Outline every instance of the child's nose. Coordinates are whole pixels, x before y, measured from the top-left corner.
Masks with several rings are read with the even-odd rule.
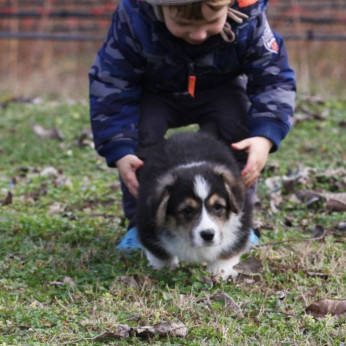
[[[198,29],[190,31],[189,36],[190,40],[194,42],[195,43],[202,43],[207,37],[207,32],[205,30],[201,29]]]

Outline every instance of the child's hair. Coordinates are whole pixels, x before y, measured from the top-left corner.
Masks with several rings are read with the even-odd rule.
[[[168,6],[171,10],[175,11],[176,15],[182,18],[190,20],[203,20],[205,19],[202,12],[202,4],[204,3],[208,5],[212,10],[217,11],[224,6],[228,6],[227,13],[227,17],[236,23],[241,24],[244,20],[249,19],[247,15],[231,7],[234,4],[235,0],[145,0],[153,6],[154,12],[158,20],[164,22],[164,19],[162,11],[162,6]],[[235,35],[230,24],[227,20],[220,34],[223,40],[229,43],[235,41]]]
[[[178,16],[185,19],[197,20],[201,20],[205,19],[202,12],[202,4],[206,4],[212,9],[216,11],[223,7],[223,6],[227,5],[231,6],[234,2],[234,0],[207,0],[205,1],[201,1],[192,3],[177,5],[169,5],[170,10],[175,11]]]

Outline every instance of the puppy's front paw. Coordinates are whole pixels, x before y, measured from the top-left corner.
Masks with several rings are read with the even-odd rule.
[[[166,260],[163,260],[153,255],[150,251],[146,250],[145,249],[145,254],[149,262],[149,266],[157,270],[159,270],[165,267],[167,267],[171,270],[173,270],[178,267],[179,262],[177,257],[173,257]]]
[[[221,276],[221,277],[226,280],[230,275],[234,278],[238,277],[238,272],[234,269],[234,265],[238,264],[240,260],[240,256],[236,256],[226,260],[217,260],[214,262],[208,263],[207,270],[213,275],[217,275]]]
[[[170,259],[168,264],[166,265],[171,269],[169,270],[173,270],[176,269],[179,265],[179,261],[177,257],[174,257]]]

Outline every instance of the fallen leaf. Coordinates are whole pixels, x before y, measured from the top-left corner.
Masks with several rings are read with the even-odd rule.
[[[279,207],[283,200],[281,194],[277,193],[276,194],[272,194],[270,197],[270,206],[271,210],[275,215],[275,213],[279,213],[280,211]]]
[[[110,331],[102,333],[92,338],[86,340],[94,341],[96,341],[103,340],[109,338],[119,338],[121,339],[126,338],[130,336],[130,327],[126,325],[119,325],[115,328],[117,329],[113,332]]]
[[[293,121],[293,126],[297,123],[305,121],[318,120],[325,120],[329,117],[330,113],[330,109],[326,108],[320,111],[311,111],[308,106],[302,105],[297,107]]]
[[[301,293],[295,297],[294,298],[295,301],[299,301],[302,300],[306,301],[309,298],[315,296],[317,292],[320,288],[321,287],[316,286],[307,290],[306,292],[302,293]]]
[[[320,95],[301,95],[299,101],[303,101],[305,103],[316,105],[314,104],[320,104],[322,105],[326,103],[327,99]],[[299,105],[298,107],[300,107]]]
[[[281,191],[282,185],[282,181],[281,177],[277,176],[273,177],[271,177],[266,179],[265,182],[265,184],[268,190],[269,194],[275,193],[276,192]]]
[[[60,281],[50,281],[49,280],[48,285],[53,285],[51,286],[57,285],[55,286],[64,285],[64,283]]]
[[[126,325],[117,325],[116,329],[114,333],[116,338],[125,338],[130,336],[129,331],[130,331],[130,327]]]
[[[184,323],[180,321],[176,322],[169,322],[171,323],[165,322],[158,322],[158,323],[154,325],[155,330],[161,335],[168,335],[168,334],[174,337],[184,337],[188,334],[188,330]]]
[[[303,112],[295,112],[293,124],[291,125],[296,125],[297,123],[306,121],[311,120],[313,120],[313,116],[310,114]]]
[[[310,240],[323,240],[327,234],[330,234],[330,231],[322,226],[318,224],[316,224],[313,229],[308,228],[304,230],[304,233],[306,233],[310,235],[309,238],[305,238],[303,239]],[[305,224],[304,228],[306,226]]]
[[[119,338],[123,339],[132,336],[150,338],[156,335],[165,336],[169,335],[173,337],[184,337],[188,334],[188,330],[184,323],[180,321],[176,322],[159,322],[152,326],[129,327],[128,325],[117,325],[115,331],[111,331],[105,332],[87,340],[96,341],[102,340],[108,338]]]
[[[41,138],[45,138],[63,140],[64,138],[64,136],[56,129],[46,129],[41,126],[41,125],[36,124],[33,126],[33,130],[35,134]]]
[[[320,278],[324,280],[325,280],[329,279],[330,275],[330,273],[320,272],[307,272],[307,275],[310,277],[315,277]]]
[[[346,210],[346,193],[338,193],[320,192],[303,190],[299,190],[295,193],[299,200],[304,201],[308,207],[315,203],[323,200],[327,201],[326,207],[328,211],[345,212]]]
[[[40,172],[40,176],[49,176],[58,177],[59,175],[59,173],[57,169],[53,167],[47,167],[45,168]]]
[[[331,212],[346,212],[346,193],[341,193],[337,194],[328,194],[326,195],[327,199],[327,210]]]
[[[65,210],[65,207],[60,204],[61,203],[56,202],[52,204],[51,204],[47,213],[48,216],[52,216],[57,215],[61,213]]]
[[[337,229],[341,231],[345,231],[346,229],[346,222],[340,222],[339,224],[338,222]]]
[[[13,203],[13,195],[11,191],[7,191],[6,195],[2,201],[1,200],[1,205],[9,205]]]
[[[274,173],[275,173],[279,170],[280,164],[278,161],[271,161],[266,164],[265,170],[273,174]]]
[[[55,180],[54,181],[55,186],[65,186],[69,188],[72,188],[73,186],[72,181],[68,178],[64,176],[60,176]]]
[[[20,326],[19,324],[19,329],[22,330],[27,330],[31,328],[30,326],[21,324]]]
[[[213,281],[211,277],[207,276],[204,276],[200,278],[200,282],[207,285],[211,287],[213,287]]]
[[[65,277],[63,280],[63,284],[66,285],[75,286],[76,284],[76,282],[70,277]]]
[[[328,169],[322,173],[320,173],[316,174],[316,178],[338,178],[338,179],[346,177],[346,169],[342,167],[340,167],[336,169]]]
[[[268,194],[271,211],[274,213],[278,213],[279,211],[279,207],[282,201],[283,201],[282,194],[282,178],[280,177],[270,177],[272,178],[268,178],[265,180],[265,184],[268,190]]]
[[[259,273],[262,265],[262,261],[259,259],[255,257],[250,257],[234,266],[234,269],[238,271],[239,273],[248,275],[255,274]]]
[[[77,140],[77,145],[81,148],[88,146],[93,148],[94,146],[92,139],[93,138],[91,130],[88,128],[84,128],[81,134]]]
[[[31,100],[27,98],[22,96],[18,97],[14,97],[6,95],[5,96],[1,95],[0,109],[3,109],[7,108],[9,104],[14,103],[30,103],[31,101]]]
[[[60,281],[49,281],[48,284],[51,285],[61,286],[66,285],[75,286],[76,284],[76,283],[73,279],[69,277],[65,277],[62,282]]]
[[[321,200],[322,198],[321,194],[317,192],[305,190],[299,190],[295,192],[295,194],[300,201],[304,202],[307,206],[311,206],[314,203]]]
[[[114,281],[114,283],[120,283],[122,284],[126,287],[134,288],[135,289],[139,289],[140,287],[137,281],[131,277],[127,276],[119,276],[121,277],[117,277]]]
[[[221,274],[221,273],[217,274],[216,274],[212,276],[212,279],[213,283],[219,283],[217,284],[221,283],[222,279],[223,281]]]
[[[335,316],[337,320],[346,320],[346,299],[336,300],[323,299],[314,302],[305,309],[305,312],[310,315],[311,315],[316,318],[322,318],[326,316],[326,315],[330,315]]]

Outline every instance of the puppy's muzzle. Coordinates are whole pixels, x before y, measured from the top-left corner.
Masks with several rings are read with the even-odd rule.
[[[201,238],[207,243],[211,243],[213,240],[215,235],[215,231],[212,229],[205,229],[207,230],[202,230],[200,233]]]

